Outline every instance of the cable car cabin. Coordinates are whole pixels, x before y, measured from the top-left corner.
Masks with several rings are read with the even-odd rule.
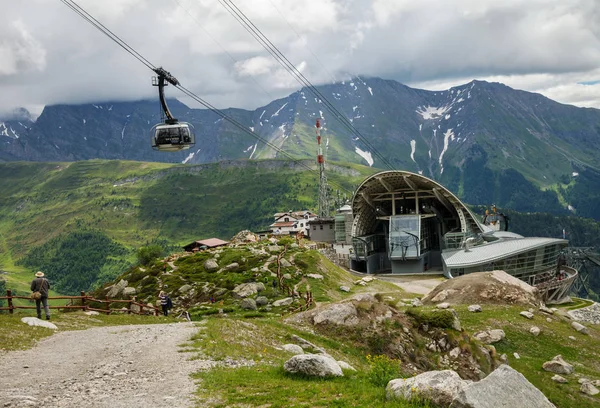
[[[192,125],[182,122],[181,123],[171,124],[158,124],[153,127],[152,144],[152,149],[163,151],[177,151],[190,148],[191,146],[195,144],[195,138],[192,129]]]

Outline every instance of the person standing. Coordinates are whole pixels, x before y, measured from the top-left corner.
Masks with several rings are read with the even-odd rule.
[[[164,291],[160,291],[159,296],[160,301],[162,309],[164,316],[168,316],[169,300],[170,300],[168,296]]]
[[[44,278],[44,274],[41,270],[35,273],[36,278],[31,282],[30,288],[32,292],[40,292],[42,298],[38,299],[35,299],[36,304],[37,316],[38,319],[41,319],[41,305],[43,305],[46,317],[46,320],[50,320],[50,312],[48,304],[48,292],[50,288],[50,285],[48,280]]]

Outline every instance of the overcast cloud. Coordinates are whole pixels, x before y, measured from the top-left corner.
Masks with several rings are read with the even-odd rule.
[[[600,0],[235,0],[236,4],[252,21],[314,85],[355,76],[376,76],[399,81],[413,87],[440,90],[476,79],[502,82],[512,87],[540,93],[563,103],[600,108],[600,18]],[[164,66],[186,87],[219,108],[238,107],[252,109],[297,90],[300,86],[240,25],[217,0],[77,0],[79,4],[156,66]],[[45,104],[132,100],[155,97],[156,89],[151,86],[151,71],[68,8],[59,0],[0,0],[0,113],[5,114],[18,107],[24,107],[38,113]],[[184,99],[176,89],[168,89],[168,97],[178,97],[191,107],[200,107],[197,103]]]

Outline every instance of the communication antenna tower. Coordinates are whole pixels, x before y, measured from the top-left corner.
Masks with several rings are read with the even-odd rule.
[[[319,168],[319,190],[318,213],[318,217],[320,218],[329,216],[329,199],[328,186],[327,179],[325,171],[325,160],[323,154],[321,143],[321,133],[320,135],[321,128],[320,119],[316,119],[316,131],[318,147],[317,161]]]

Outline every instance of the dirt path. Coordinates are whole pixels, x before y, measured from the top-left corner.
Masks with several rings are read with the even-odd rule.
[[[184,323],[100,327],[81,331],[60,332],[42,340],[31,350],[9,352],[0,356],[0,403],[4,407],[103,407],[118,408],[167,406],[173,408],[193,406],[193,394],[197,386],[189,375],[193,372],[214,366],[214,362],[209,360],[188,360],[193,354],[180,352],[181,346],[202,328],[188,322]]]
[[[400,287],[407,292],[416,294],[425,295],[445,280],[445,278],[438,276],[398,276],[387,275],[383,276],[377,276],[378,279],[388,281]]]

